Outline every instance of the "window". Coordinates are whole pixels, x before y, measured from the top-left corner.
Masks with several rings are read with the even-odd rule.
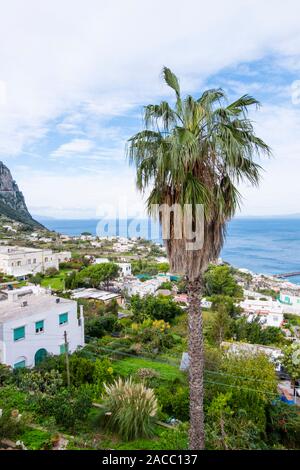
[[[34,257],[33,262],[33,264],[36,264],[36,259]]]
[[[65,354],[66,352],[66,347],[65,343],[63,344],[61,344],[60,347],[60,354]]]
[[[13,331],[13,335],[14,341],[19,341],[17,340],[24,339],[25,337],[25,326],[21,326],[23,327],[15,328]]]
[[[29,264],[31,264],[31,259],[28,259],[27,262]]]
[[[45,257],[45,262],[48,262],[48,257]]]
[[[14,364],[14,369],[25,368],[26,364],[25,360],[21,360],[23,361],[20,361]]]
[[[44,331],[44,320],[42,320],[35,323],[35,331],[36,333],[40,333]]]
[[[59,315],[59,325],[67,324],[68,322],[68,313],[63,313]]]
[[[17,261],[17,266],[21,266],[21,261]]]

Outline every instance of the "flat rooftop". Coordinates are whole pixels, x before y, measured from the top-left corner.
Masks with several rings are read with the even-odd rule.
[[[11,291],[0,291],[0,323],[6,322],[11,320],[29,317],[38,313],[43,314],[43,312],[48,313],[50,309],[52,312],[63,313],[76,303],[74,300],[57,297],[46,292],[30,293],[27,287],[27,294],[25,288],[15,289]],[[27,302],[27,306],[22,306],[23,302]],[[59,298],[59,302],[55,301]],[[19,297],[17,295],[19,290]],[[14,293],[14,299],[12,298]]]
[[[88,289],[83,289],[75,291],[74,290],[72,294],[71,295],[73,299],[84,298],[90,298],[98,300],[105,301],[111,300],[117,297],[120,297],[120,294],[99,290],[95,288],[86,288]]]
[[[26,253],[34,253],[46,251],[52,251],[48,249],[45,249],[47,250],[40,248],[33,248],[18,246],[11,246],[7,245],[3,246],[0,245],[0,255],[4,254],[5,255],[19,254]]]

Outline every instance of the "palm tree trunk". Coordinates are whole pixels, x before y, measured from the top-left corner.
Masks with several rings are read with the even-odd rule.
[[[204,366],[203,328],[201,304],[202,284],[202,277],[195,280],[188,281],[187,285],[189,306],[188,314],[189,336],[189,378],[190,400],[190,417],[189,448],[192,450],[201,450],[205,448],[204,435],[204,415],[203,406],[204,386],[203,382]]]

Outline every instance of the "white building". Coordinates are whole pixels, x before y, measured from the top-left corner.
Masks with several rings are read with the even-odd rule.
[[[291,295],[290,293],[280,292],[279,301],[283,309],[284,313],[289,313],[293,314],[300,315],[300,297],[295,295]]]
[[[130,296],[138,294],[142,297],[149,295],[153,295],[160,286],[165,282],[170,281],[170,275],[166,274],[166,275],[159,274],[155,278],[144,281],[143,282],[136,278],[125,281],[123,288],[127,293]]]
[[[80,346],[84,346],[84,321],[82,309],[79,319],[77,313],[77,302],[51,295],[47,290],[34,286],[30,287],[26,286],[19,289],[3,291],[0,292],[0,362],[15,368],[31,367],[39,363],[48,353],[56,355],[65,352],[64,331],[67,335],[68,349],[72,353]]]
[[[121,275],[124,277],[131,276],[131,263],[123,262],[117,263],[118,267],[119,265]]]
[[[16,246],[0,246],[0,271],[16,277],[22,277],[31,274],[35,274],[39,272],[44,272],[49,268],[59,268],[59,263],[71,259],[71,253],[67,251],[58,253],[54,253],[51,249],[40,249]]]
[[[281,327],[283,323],[284,319],[283,308],[281,304],[277,301],[269,300],[250,299],[246,299],[240,303],[240,307],[242,308],[244,313],[248,315],[248,322],[254,321],[254,318],[259,318],[261,324],[265,326]]]
[[[278,301],[268,300],[251,299],[247,299],[239,303],[241,308],[242,308],[244,313],[251,314],[263,315],[274,314],[283,314],[283,307]]]
[[[266,326],[278,327],[278,328],[282,326],[284,320],[284,316],[283,313],[269,313],[267,314],[262,314],[258,315],[252,314],[249,315],[247,320],[248,322],[252,322],[255,318],[259,318],[259,321],[261,325]]]

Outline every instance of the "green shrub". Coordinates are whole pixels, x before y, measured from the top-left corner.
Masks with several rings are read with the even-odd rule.
[[[289,448],[300,449],[300,415],[297,406],[292,406],[277,400],[276,402],[269,406],[267,410],[267,429],[268,441],[272,444],[276,444],[280,443]]]
[[[2,386],[11,382],[13,374],[12,375],[12,371],[9,367],[4,364],[0,364],[0,386]]]
[[[93,377],[93,394],[96,399],[100,397],[104,390],[104,384],[112,381],[113,375],[114,370],[113,369],[111,361],[106,357],[102,359],[96,359]]]
[[[90,337],[100,338],[109,333],[120,330],[119,326],[117,316],[113,315],[104,315],[104,316],[88,319],[86,320],[85,325],[85,333],[87,338]]]
[[[4,410],[1,417],[0,418],[0,438],[15,438],[22,432],[23,428],[23,423],[21,418],[19,421],[19,419],[12,417],[11,412],[12,411]]]
[[[156,391],[158,401],[161,406],[162,412],[170,416],[182,421],[189,421],[189,390],[187,386],[177,385],[175,384],[171,387],[160,386]]]
[[[63,428],[73,430],[76,424],[85,420],[91,408],[92,404],[91,393],[87,388],[81,388],[79,389],[71,390],[65,389],[60,391],[53,396],[40,394],[34,398],[36,398],[36,406],[39,413],[45,416],[50,416],[54,417],[56,423]]]
[[[131,378],[124,381],[120,378],[110,385],[105,385],[105,391],[104,404],[105,408],[109,414],[108,417],[107,426],[113,431],[118,433],[125,441],[142,437],[150,437],[153,433],[153,421],[157,411],[157,401],[153,390],[146,388],[144,384],[140,383],[134,383]]]
[[[59,272],[55,267],[50,267],[46,269],[45,275],[49,277],[57,276],[55,275],[59,274]]]
[[[18,409],[21,413],[22,412],[31,408],[28,403],[28,394],[19,390],[13,385],[8,385],[0,388],[0,408],[5,409],[10,411],[14,409]]]
[[[26,368],[26,372],[20,376],[19,381],[19,388],[25,391],[37,393],[46,393],[52,395],[58,391],[62,387],[63,381],[61,375],[58,371],[54,370],[42,372],[37,370],[27,370]]]
[[[166,450],[184,450],[188,449],[188,425],[184,423],[177,427],[173,430],[165,430],[161,433],[160,438],[156,445],[153,449]]]
[[[32,450],[46,450],[52,448],[51,437],[51,433],[44,431],[36,429],[30,429],[30,428],[25,430],[22,434],[18,436],[18,440],[23,442],[27,449]]]

